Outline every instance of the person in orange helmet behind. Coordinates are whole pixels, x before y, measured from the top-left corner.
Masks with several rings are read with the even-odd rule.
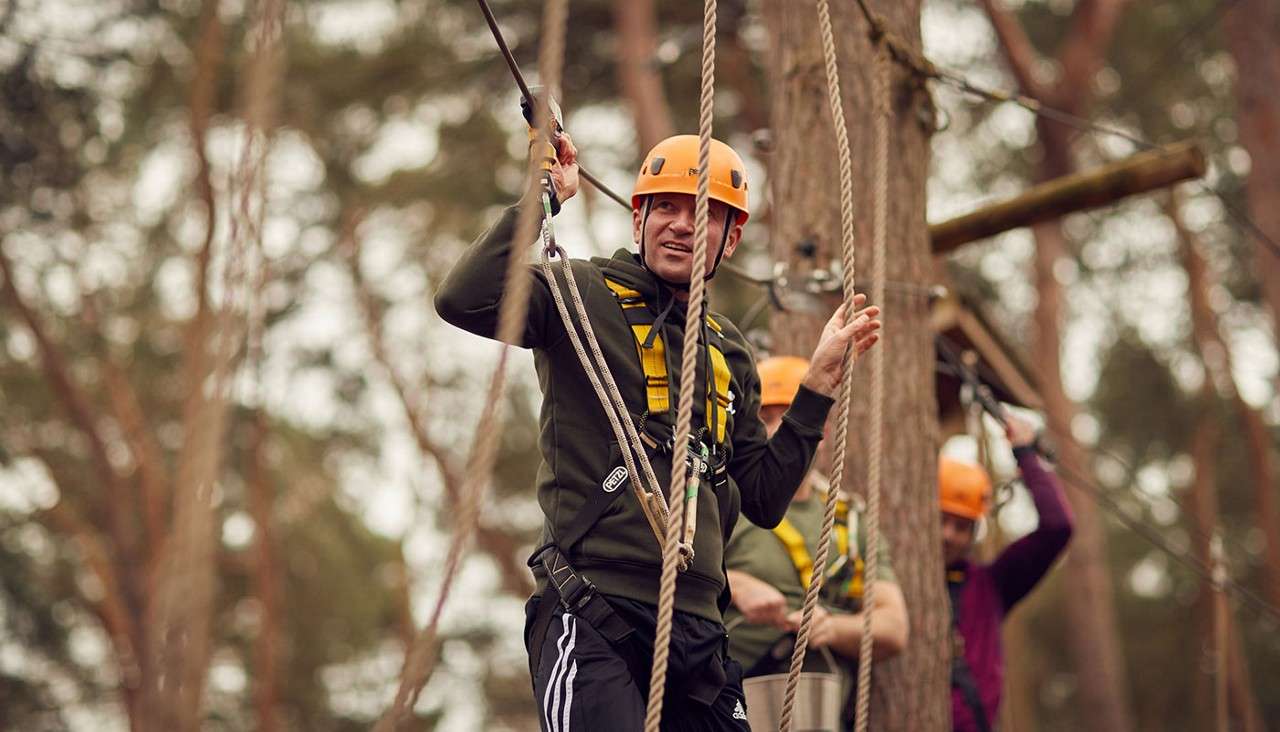
[[[787,673],[821,532],[829,482],[814,468],[793,497],[784,519],[773,529],[762,528],[741,517],[724,552],[733,605],[726,614],[730,654],[744,666],[744,678]],[[864,622],[863,600],[866,542],[859,496],[837,495],[836,523],[828,553],[823,593],[812,620],[804,669],[839,675],[842,683],[840,730],[854,729],[857,667]],[[875,659],[887,659],[900,653],[908,643],[909,625],[905,601],[893,569],[887,545],[881,537],[871,634]],[[779,430],[809,364],[805,359],[793,356],[776,356],[760,361],[761,398],[760,417],[770,435]],[[777,719],[765,718],[763,710],[779,707],[782,699],[767,696],[772,687],[760,685],[748,690],[748,713],[755,727],[776,725]]]
[[[1073,530],[1071,515],[1055,477],[1046,470],[1035,448],[1036,432],[1029,423],[1010,414],[1005,426],[1022,479],[1039,514],[1038,528],[1004,548],[992,563],[982,564],[970,559],[980,521],[984,521],[992,500],[992,484],[984,468],[943,456],[939,461],[939,505],[941,510],[942,544],[953,623],[953,651],[951,683],[953,728],[965,732],[990,732],[997,718],[1003,681],[1003,659],[1000,626],[1007,613],[1035,587],[1067,545]]]
[[[672,455],[689,286],[694,277],[709,277],[736,249],[749,214],[746,167],[735,151],[717,140],[710,145],[708,251],[705,261],[694,262],[694,197],[698,176],[698,137],[687,135],[664,139],[649,152],[639,169],[632,198],[633,244],[605,257],[569,260],[587,317],[632,420],[665,496],[674,464],[699,467],[704,486],[697,494],[691,557],[677,580],[662,730],[746,730],[740,667],[728,654],[723,617],[729,594],[722,558],[725,543],[740,513],[763,526],[777,525],[807,472],[840,381],[843,352],[863,353],[877,341],[876,307],[848,313],[842,306],[826,324],[783,425],[770,437],[758,417],[760,388],[750,344],[729,319],[706,308],[693,319],[698,344],[690,455]],[[638,499],[636,484],[556,307],[555,296],[570,287],[558,274],[550,281],[535,267],[529,273],[531,293],[520,345],[532,349],[543,398],[536,491],[545,520],[541,539],[530,560],[537,588],[526,607],[525,641],[542,730],[638,730],[643,724],[652,663],[662,558],[649,493]],[[514,241],[518,207],[512,207],[462,255],[435,295],[436,310],[448,323],[485,337],[494,338],[508,267],[524,265],[529,241]],[[562,205],[578,188],[577,152],[567,134],[560,134],[550,175]]]

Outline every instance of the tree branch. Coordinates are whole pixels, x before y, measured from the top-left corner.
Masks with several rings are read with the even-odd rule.
[[[1089,89],[1093,79],[1106,60],[1107,53],[1126,0],[1080,0],[1073,14],[1072,25],[1057,55],[1063,72],[1054,90],[1055,104],[1077,114],[1093,96]]]
[[[194,53],[196,66],[191,85],[189,123],[193,149],[197,159],[196,187],[205,206],[205,238],[196,258],[198,313],[204,313],[208,303],[208,270],[211,259],[217,212],[211,178],[211,167],[206,148],[208,126],[216,98],[218,65],[223,53],[224,29],[219,16],[219,0],[203,0],[199,21],[199,34]]]
[[[132,543],[121,509],[126,505],[126,496],[121,481],[108,456],[106,442],[96,424],[89,400],[72,378],[65,356],[49,336],[42,323],[28,303],[21,296],[14,280],[12,263],[0,247],[0,273],[3,277],[3,298],[16,310],[36,341],[47,381],[73,424],[87,439],[92,457],[100,478],[107,487],[108,496],[103,503],[113,541],[118,551],[129,556]]]
[[[373,295],[360,269],[359,262],[360,243],[356,231],[365,213],[358,210],[344,216],[339,243],[339,249],[348,266],[373,356],[385,373],[397,396],[416,442],[421,451],[435,461],[441,474],[446,497],[450,505],[456,505],[462,480],[461,469],[446,450],[436,442],[428,430],[417,390],[411,389],[395,367],[386,348],[380,318]]]
[[[417,397],[421,390],[410,389],[407,381],[396,369],[386,348],[379,315],[373,295],[359,267],[359,239],[356,232],[364,212],[356,211],[344,217],[339,243],[339,249],[347,264],[352,278],[358,303],[374,359],[385,372],[397,396],[420,451],[437,463],[445,496],[445,504],[452,509],[458,507],[464,475],[451,454],[430,435],[422,404]],[[515,595],[527,594],[532,588],[531,576],[525,564],[517,558],[518,542],[509,532],[479,525],[475,534],[477,547],[489,554],[498,565],[504,588]]]
[[[998,4],[999,0],[980,0],[993,27],[1006,62],[1019,88],[1027,95],[1042,101],[1048,90],[1035,78],[1035,69],[1042,59],[1032,44],[1020,22],[1013,13]]]
[[[165,495],[167,491],[168,475],[163,450],[149,425],[139,395],[128,376],[104,344],[99,360],[107,390],[109,404],[137,464],[148,560],[152,570],[161,544],[165,537]],[[82,318],[86,327],[100,333],[99,309],[94,294],[82,287]]]
[[[266,413],[260,408],[254,412],[248,449],[248,463],[245,470],[251,513],[255,526],[252,568],[253,585],[262,609],[262,619],[254,645],[254,704],[257,714],[257,729],[263,732],[273,732],[281,727],[276,708],[278,704],[280,629],[279,615],[281,586],[276,555],[275,523],[273,515],[274,492],[264,450],[268,432]]]
[[[126,601],[124,590],[105,542],[90,524],[84,520],[64,497],[51,508],[36,514],[36,519],[52,531],[68,538],[78,546],[87,568],[102,585],[102,598],[84,598],[100,619],[116,653],[123,687],[135,691],[141,687],[140,658],[137,651],[138,627]]]

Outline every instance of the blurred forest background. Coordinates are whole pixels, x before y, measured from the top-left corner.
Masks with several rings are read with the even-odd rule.
[[[469,0],[0,0],[0,730],[367,729],[392,700],[406,644],[435,598],[484,383],[498,347],[450,329],[431,312],[430,295],[458,254],[520,191],[526,142],[516,90],[474,3]],[[1280,386],[1280,9],[1267,0],[926,0],[920,14],[926,56],[990,88],[1021,89],[1047,103],[1159,144],[1194,138],[1211,161],[1204,181],[1065,218],[1049,272],[1063,296],[1051,364],[1040,347],[1020,354],[1074,413],[1065,423],[1086,452],[1085,468],[1109,498],[1098,540],[1079,545],[1009,625],[1008,729],[1098,729],[1080,683],[1095,672],[1068,648],[1082,634],[1106,638],[1121,666],[1108,701],[1138,730],[1196,730],[1212,724],[1214,660],[1206,582],[1130,526],[1138,519],[1179,555],[1207,558],[1207,537],[1219,527],[1229,573],[1256,600],[1233,600],[1232,717],[1242,730],[1280,725],[1280,537],[1276,514]],[[537,388],[524,353],[511,370],[506,431],[475,546],[444,616],[442,661],[419,702],[415,729],[536,729],[520,630],[531,578],[524,562],[542,520],[529,486],[536,461]],[[571,3],[562,102],[584,164],[624,195],[646,142],[695,127],[702,8],[668,0],[581,0]],[[930,86],[939,113],[928,186],[929,221],[941,221],[1065,172],[1128,156],[1139,148],[1121,136],[1042,127],[1026,109]],[[768,215],[771,31],[760,1],[720,2],[716,135],[750,156],[757,205]],[[956,251],[940,267],[1015,345],[1032,343],[1037,327],[1036,239],[1025,228]],[[630,215],[589,188],[557,220],[558,239],[577,257],[630,245]],[[493,0],[493,8],[526,74],[535,70],[540,3]],[[1101,572],[1115,599],[1102,628],[1069,622],[1063,608],[1082,570]],[[770,316],[756,287],[725,276],[715,281],[716,308],[764,333]],[[756,273],[772,271],[766,226],[750,226],[738,264]],[[204,693],[169,701],[156,697],[160,674],[181,673]],[[1031,528],[1027,506],[1015,499],[999,518],[1005,539]],[[1071,53],[1092,54],[1087,78],[1071,78]],[[207,566],[212,584],[183,572]],[[173,616],[197,621],[166,633]]]

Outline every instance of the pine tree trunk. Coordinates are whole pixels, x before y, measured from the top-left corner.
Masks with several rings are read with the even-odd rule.
[[[1276,245],[1280,245],[1280,207],[1275,205],[1280,199],[1280,102],[1275,93],[1280,87],[1280,9],[1273,0],[1244,0],[1226,16],[1228,48],[1237,62],[1237,120],[1241,142],[1250,155],[1251,168],[1246,185],[1249,215],[1265,236]],[[1266,437],[1260,416],[1246,408],[1243,412],[1248,430],[1251,464],[1258,482],[1254,495],[1257,522],[1267,539],[1265,582],[1266,595],[1271,604],[1280,604],[1280,519],[1276,505],[1276,477],[1271,469],[1271,443]],[[1280,342],[1280,252],[1251,236],[1250,242],[1256,250],[1257,273],[1273,320],[1273,334]]]
[[[1076,590],[1064,594],[1064,610],[1069,626],[1068,643],[1079,682],[1081,726],[1088,729],[1129,730],[1132,726],[1127,700],[1127,690],[1106,549],[1105,528],[1097,504],[1079,488],[1067,488],[1067,494],[1075,514],[1076,528],[1065,561],[1065,571]],[[1034,317],[1037,335],[1032,356],[1043,376],[1041,387],[1047,415],[1058,442],[1062,474],[1088,477],[1091,473],[1084,450],[1070,437],[1070,427],[1076,414],[1076,406],[1066,393],[1062,382],[1061,359],[1062,288],[1053,271],[1056,263],[1067,256],[1066,242],[1059,222],[1051,222],[1035,227],[1034,281],[1038,296]],[[1066,133],[1041,123],[1040,137],[1047,154],[1041,176],[1046,179],[1070,173]]]
[[[1076,515],[1076,529],[1064,565],[1074,591],[1064,594],[1064,609],[1069,625],[1068,643],[1079,686],[1079,726],[1083,729],[1129,730],[1133,727],[1107,559],[1105,529],[1096,504],[1078,488],[1066,491]],[[982,0],[1009,66],[1022,92],[1047,104],[1078,115],[1084,114],[1093,96],[1093,80],[1105,60],[1106,53],[1126,0],[1082,0],[1075,5],[1068,35],[1061,40],[1055,60],[1061,69],[1056,82],[1047,87],[1035,70],[1043,60],[1015,15],[993,0]],[[1063,388],[1061,367],[1062,289],[1053,271],[1057,262],[1068,255],[1067,243],[1059,221],[1037,224],[1034,281],[1039,296],[1034,315],[1037,334],[1032,356],[1042,377],[1040,384],[1046,412],[1059,444],[1060,474],[1088,477],[1091,473],[1084,451],[1071,437],[1070,429],[1077,408]],[[1037,121],[1038,138],[1045,156],[1035,176],[1043,182],[1075,172],[1069,129],[1040,117]]]
[[[884,307],[886,375],[884,444],[893,446],[884,456],[881,524],[908,607],[912,639],[901,657],[875,665],[871,728],[879,730],[940,730],[949,728],[949,609],[943,586],[936,490],[937,419],[933,375],[933,346],[925,298],[891,292]],[[766,3],[764,7],[774,46],[769,58],[773,105],[772,211],[771,234],[774,258],[789,265],[793,282],[839,262],[841,246],[838,169],[814,4]],[[887,277],[894,281],[924,282],[932,265],[924,213],[929,131],[922,124],[918,108],[930,100],[894,65],[890,140]],[[871,261],[873,106],[871,95],[873,56],[865,25],[853,3],[831,3],[832,23],[837,30],[840,75],[852,150],[857,214],[858,273],[868,272]],[[822,313],[778,312],[771,322],[774,353],[809,355],[827,315],[839,302],[833,298]],[[856,367],[850,448],[845,487],[860,491],[865,484],[869,369],[866,359]],[[892,32],[919,49],[920,3],[876,3]],[[856,278],[866,288],[867,277]]]
[[[1261,417],[1240,398],[1233,379],[1231,353],[1221,338],[1219,324],[1209,300],[1211,277],[1207,264],[1197,249],[1195,237],[1182,224],[1176,196],[1171,196],[1165,209],[1178,234],[1184,270],[1187,274],[1193,344],[1205,367],[1205,383],[1201,390],[1201,400],[1205,411],[1193,437],[1191,454],[1195,470],[1195,479],[1192,485],[1196,557],[1208,567],[1211,561],[1209,538],[1219,527],[1215,463],[1221,428],[1212,410],[1220,397],[1225,397],[1234,403],[1246,423],[1249,443],[1258,441],[1252,430],[1262,431]],[[1234,619],[1227,616],[1228,639],[1226,648],[1215,647],[1214,653],[1225,653],[1231,708],[1246,730],[1260,729],[1260,714],[1238,633],[1233,630]],[[1268,492],[1270,484],[1269,448],[1263,431],[1263,450],[1250,449],[1256,492]],[[1197,605],[1205,638],[1213,626],[1211,612],[1216,612],[1213,586],[1206,580],[1202,585]],[[1203,680],[1198,680],[1197,687],[1204,686]]]
[[[1250,217],[1273,243],[1280,245],[1280,207],[1275,205],[1280,198],[1280,100],[1275,93],[1280,87],[1280,7],[1272,0],[1243,0],[1226,14],[1225,24],[1228,47],[1236,63],[1237,120],[1241,142],[1250,155],[1251,167],[1247,183],[1247,198]],[[1250,243],[1257,251],[1257,270],[1273,320],[1274,335],[1280,340],[1280,252],[1270,251],[1266,244],[1250,236]]]
[[[615,0],[613,4],[618,44],[617,76],[622,94],[630,106],[638,136],[641,155],[658,142],[672,134],[672,121],[660,75],[654,63],[656,40],[654,0]]]

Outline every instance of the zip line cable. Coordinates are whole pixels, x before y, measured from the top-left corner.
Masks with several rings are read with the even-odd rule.
[[[1171,492],[1159,497],[1135,486],[1128,493],[1142,500],[1167,498],[1177,505],[1182,515],[1194,515],[1194,510],[1188,506],[1186,500]],[[1115,452],[1106,448],[1094,445],[1089,447],[1089,451],[1118,463],[1129,476],[1137,476],[1138,469]],[[1045,428],[1060,438],[1074,439],[1064,427],[1046,414]],[[1223,539],[1243,555],[1251,554],[1238,539],[1223,534]],[[1211,540],[1214,532],[1191,526],[1193,533],[1206,541]],[[1134,485],[1132,481],[1125,481],[1129,485]]]
[[[1072,127],[1078,131],[1110,135],[1126,140],[1143,150],[1157,149],[1157,145],[1141,137],[1114,126],[1102,124],[1043,103],[1025,94],[989,88],[971,81],[960,73],[938,66],[909,48],[885,29],[878,15],[871,11],[864,0],[858,0],[858,5],[870,26],[873,41],[883,38],[890,58],[918,76],[939,81],[969,94],[997,103],[1013,103],[1036,115]],[[1210,194],[1219,200],[1227,214],[1279,259],[1280,245],[1272,239],[1245,213],[1236,208],[1222,191],[1199,181],[1194,181],[1200,192]],[[532,104],[532,94],[486,2],[479,1],[496,42],[520,89],[523,98]],[[629,211],[632,204],[579,164],[579,174],[602,193]],[[1216,15],[1210,14],[1209,19],[1215,24],[1236,0],[1224,0],[1214,7],[1219,9]],[[1168,48],[1176,49],[1197,32],[1194,28]]]
[[[495,17],[487,2],[479,0],[481,10],[503,57],[507,64],[520,90],[523,99],[532,109],[535,102],[534,95],[523,76],[515,59],[498,25]],[[579,163],[579,175],[594,186],[601,192],[621,205],[630,210],[630,203],[613,191],[601,181],[589,172]]]
[[[1141,536],[1154,546],[1179,563],[1191,570],[1208,584],[1215,584],[1213,568],[1196,557],[1173,547],[1160,534],[1160,530],[1144,520],[1134,516],[1120,506],[1112,497],[1085,478],[1060,464],[1055,468],[1068,484],[1086,493],[1101,507],[1131,530]],[[1225,582],[1225,588],[1247,604],[1276,623],[1280,623],[1280,608],[1271,605],[1267,600],[1229,576]]]
[[[1044,104],[1039,100],[1022,93],[992,89],[972,82],[961,74],[938,66],[909,48],[892,34],[885,31],[881,18],[869,10],[865,0],[856,0],[872,29],[871,33],[873,40],[883,36],[894,60],[919,76],[938,80],[970,94],[998,103],[1011,102],[1034,114],[1071,127],[1078,131],[1105,134],[1125,139],[1143,150],[1151,150],[1159,147],[1144,138],[1116,127],[1095,122],[1075,114]],[[1227,214],[1257,239],[1276,257],[1280,259],[1280,245],[1272,239],[1246,214],[1238,210],[1221,191],[1202,182],[1195,181],[1201,192],[1206,192],[1218,198]],[[1223,5],[1235,0],[1224,0]]]

